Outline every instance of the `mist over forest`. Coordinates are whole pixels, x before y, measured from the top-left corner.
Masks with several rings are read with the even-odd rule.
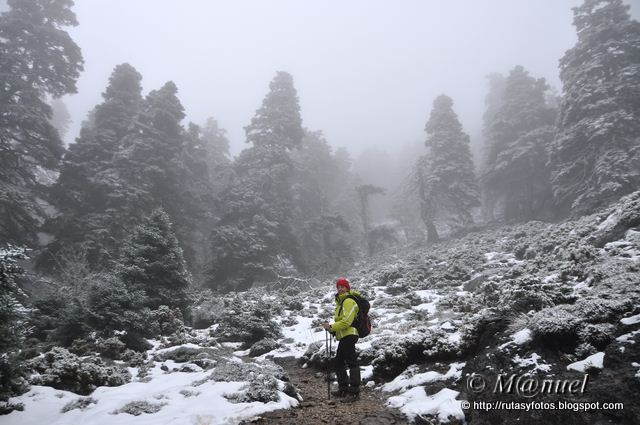
[[[294,409],[322,424],[330,413],[303,385],[318,377],[304,370],[324,370],[332,359],[320,344],[319,323],[333,319],[335,278],[345,276],[371,300],[376,330],[360,347],[359,357],[373,402],[357,407],[390,423],[512,423],[534,423],[535,416],[488,416],[463,410],[461,402],[476,400],[465,377],[496,369],[571,379],[574,372],[598,373],[593,392],[578,400],[591,403],[617,385],[624,388],[617,413],[544,416],[548,423],[595,423],[604,418],[632,424],[640,417],[640,405],[629,395],[639,388],[640,304],[640,41],[639,4],[618,0],[515,2],[500,0],[438,4],[431,2],[225,2],[0,0],[0,319],[0,415],[10,423],[36,423],[55,410],[54,424],[94,412],[105,424],[111,416],[125,424],[153,417],[185,423],[239,423],[267,412]],[[190,373],[197,377],[172,398],[132,386],[154,382],[169,392]],[[199,391],[220,401],[219,411],[205,405]]]

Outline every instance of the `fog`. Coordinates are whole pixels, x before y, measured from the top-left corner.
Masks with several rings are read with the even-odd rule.
[[[189,120],[201,124],[211,115],[227,130],[233,155],[244,147],[244,130],[268,89],[268,83],[279,69],[292,73],[300,100],[303,125],[312,130],[323,130],[331,146],[345,146],[355,155],[368,147],[389,149],[423,140],[425,123],[435,96],[444,93],[452,97],[465,130],[476,144],[479,139],[487,87],[485,77],[490,72],[506,73],[516,65],[523,65],[534,77],[545,77],[559,92],[558,60],[576,41],[571,8],[581,1],[544,0],[515,2],[510,0],[406,1],[334,1],[256,0],[224,1],[192,0],[179,2],[166,0],[76,0],[75,10],[80,25],[68,31],[82,49],[86,67],[78,82],[78,94],[64,98],[74,120],[67,137],[67,143],[77,136],[80,124],[90,109],[101,101],[101,96],[114,65],[129,61],[142,75],[145,92],[159,87],[170,79],[176,83]],[[634,4],[631,12],[636,17],[639,8]]]

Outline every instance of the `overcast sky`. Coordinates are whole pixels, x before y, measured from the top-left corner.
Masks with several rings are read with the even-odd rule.
[[[181,0],[76,0],[74,8],[80,24],[69,32],[82,49],[86,67],[78,82],[79,94],[64,98],[75,120],[68,139],[77,137],[79,123],[99,101],[113,67],[127,61],[142,73],[145,93],[172,79],[176,83],[189,120],[201,124],[211,115],[228,131],[234,155],[244,147],[244,129],[268,91],[268,84],[279,69],[292,73],[299,96],[304,127],[323,131],[332,146],[345,146],[355,155],[367,146],[380,147],[397,146],[425,139],[424,126],[435,97],[442,93],[451,96],[466,131],[476,140],[480,132],[486,86],[485,75],[491,72],[506,73],[516,65],[523,65],[533,76],[544,77],[560,91],[557,66],[559,57],[577,41],[570,8],[582,2],[578,0],[440,0],[321,0]],[[638,16],[638,0],[632,0],[632,15]]]

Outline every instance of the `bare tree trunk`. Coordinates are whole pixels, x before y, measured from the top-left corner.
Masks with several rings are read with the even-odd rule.
[[[427,229],[427,243],[433,243],[438,242],[440,239],[433,221],[432,214],[432,209],[429,204],[425,190],[424,177],[421,169],[420,168],[418,178],[419,176],[419,191],[420,199],[421,217]]]
[[[434,243],[439,241],[440,239],[436,228],[432,221],[426,221],[425,223],[427,227],[427,242],[430,243]]]

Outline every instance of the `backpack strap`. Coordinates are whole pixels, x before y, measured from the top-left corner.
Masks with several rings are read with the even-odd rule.
[[[350,298],[351,299],[359,306],[357,299],[354,295],[349,294],[344,298],[340,304],[340,308],[338,314],[340,314],[343,310],[343,304],[345,300]]]

